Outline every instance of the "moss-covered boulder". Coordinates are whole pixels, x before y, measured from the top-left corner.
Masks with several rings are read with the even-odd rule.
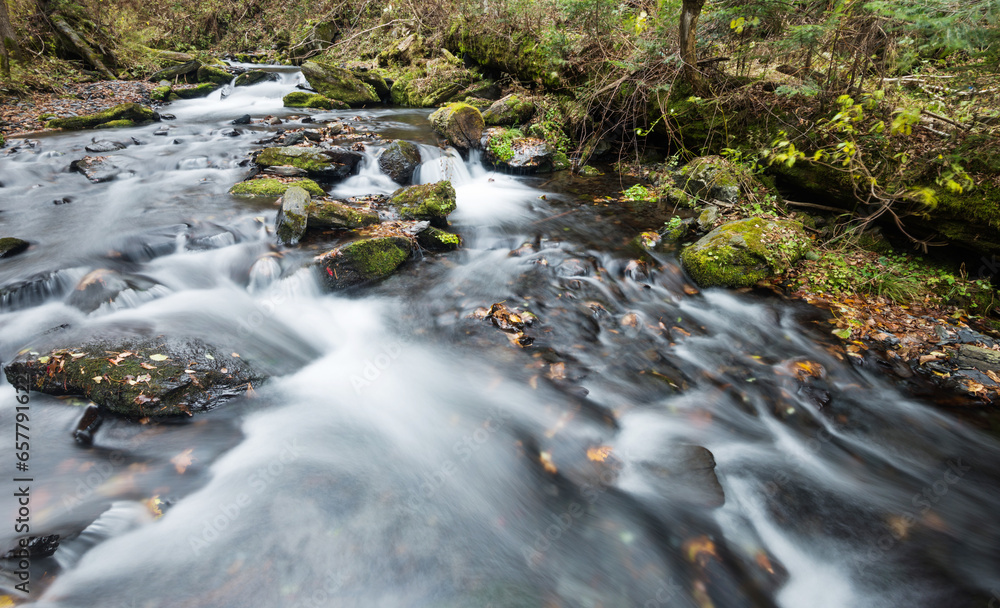
[[[752,178],[746,170],[738,167],[731,162],[719,156],[704,156],[692,160],[679,170],[677,176],[679,186],[692,195],[705,200],[716,199],[728,204],[734,204],[738,202],[743,186],[752,183]]]
[[[275,81],[279,78],[277,73],[260,70],[250,70],[237,76],[234,82],[234,86],[239,87],[252,85],[267,81]]]
[[[340,109],[344,109],[348,108],[347,104],[336,100],[332,100],[320,94],[301,91],[297,91],[288,94],[283,97],[283,106],[290,107],[320,109],[330,110],[335,108]]]
[[[307,208],[309,229],[355,229],[378,224],[380,220],[377,213],[348,205],[341,201],[313,201]]]
[[[164,86],[159,86],[152,89],[149,94],[151,100],[154,101],[164,102],[169,101],[172,91],[172,87],[168,85],[162,85]]]
[[[46,124],[46,128],[56,128],[68,130],[80,130],[94,128],[113,122],[125,120],[129,121],[133,124],[143,124],[151,122],[157,119],[156,113],[151,109],[136,103],[124,103],[97,113],[83,116],[53,119]]]
[[[391,92],[389,84],[383,76],[377,71],[365,69],[355,69],[351,72],[358,80],[372,87],[372,88],[381,101],[388,101],[391,97]]]
[[[393,104],[414,107],[436,107],[472,96],[478,91],[474,86],[478,78],[476,74],[460,65],[453,65],[443,58],[439,58],[411,66],[396,75],[391,88],[391,100]]]
[[[742,287],[751,286],[768,277],[783,272],[800,259],[810,249],[810,240],[800,223],[786,220],[765,220],[758,217],[726,223],[720,226],[682,252],[680,258],[684,268],[701,287]]]
[[[29,244],[28,242],[18,238],[10,237],[0,238],[0,258],[10,257],[22,252],[28,248]]]
[[[185,87],[173,88],[170,95],[170,99],[192,99],[205,97],[220,88],[223,85],[212,83],[204,83],[191,87]]]
[[[282,196],[289,186],[297,186],[303,188],[312,196],[325,196],[325,191],[317,183],[309,179],[298,179],[287,183],[274,178],[260,178],[246,181],[236,184],[229,190],[230,194],[244,198],[269,197],[277,197]]]
[[[507,126],[523,124],[530,120],[535,110],[534,104],[529,101],[525,101],[515,94],[510,94],[495,102],[482,114],[486,126]]]
[[[395,210],[403,220],[429,220],[432,225],[439,227],[447,227],[447,216],[456,209],[456,193],[450,181],[446,180],[430,184],[415,185],[400,189],[394,192],[387,201],[387,205]]]
[[[312,199],[306,190],[297,186],[290,186],[284,193],[281,199],[281,205],[275,221],[275,232],[279,243],[287,246],[297,244],[306,231],[308,218],[308,208]]]
[[[468,104],[462,103],[453,103],[436,110],[429,118],[436,132],[443,136],[455,147],[464,150],[474,149],[479,147],[485,125],[482,115],[478,109]]]
[[[331,291],[372,283],[390,276],[410,255],[412,248],[411,240],[401,237],[379,237],[356,241],[316,258],[316,264],[319,268],[324,286]]]
[[[434,252],[442,252],[455,250],[459,248],[461,243],[460,237],[456,234],[430,226],[424,230],[418,233],[416,239],[419,246],[423,249]]]
[[[231,74],[222,68],[210,65],[203,65],[197,69],[197,80],[201,83],[209,83],[221,85],[229,84],[233,78]]]
[[[152,82],[158,82],[163,80],[172,81],[176,81],[180,80],[186,82],[195,80],[199,69],[204,64],[196,59],[192,59],[182,63],[173,65],[162,70],[156,72],[149,76],[148,80]]]
[[[409,184],[415,171],[421,164],[421,156],[419,148],[413,143],[402,140],[396,140],[389,144],[382,152],[378,160],[380,170],[396,182],[404,185]]]
[[[361,154],[353,151],[327,149],[315,147],[299,147],[298,146],[265,148],[258,156],[256,162],[259,166],[266,167],[291,166],[304,170],[310,176],[327,180],[342,179],[352,174],[360,161]]]
[[[4,368],[7,379],[14,385],[51,395],[79,395],[90,399],[109,412],[132,418],[179,416],[206,410],[246,393],[250,387],[266,379],[265,375],[255,370],[245,359],[231,356],[229,349],[218,349],[197,340],[99,340],[50,348],[26,349]]]
[[[481,143],[484,161],[495,168],[506,172],[519,174],[541,172],[551,172],[553,168],[553,160],[556,150],[544,140],[532,137],[526,137],[518,130],[493,127],[484,131]]]
[[[303,73],[312,87],[320,93],[329,98],[342,101],[352,106],[360,106],[381,102],[378,94],[373,86],[361,80],[348,70],[330,64],[313,61],[308,61],[301,66]]]

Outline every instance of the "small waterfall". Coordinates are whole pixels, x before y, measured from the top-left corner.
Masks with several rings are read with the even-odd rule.
[[[331,192],[332,196],[339,198],[370,194],[390,194],[401,186],[379,170],[378,160],[383,148],[366,147],[363,159],[360,164],[358,173],[337,185]]]

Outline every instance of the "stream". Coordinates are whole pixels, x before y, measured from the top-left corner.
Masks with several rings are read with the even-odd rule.
[[[640,266],[628,244],[637,229],[597,204],[581,177],[502,175],[437,144],[424,110],[391,108],[314,112],[316,122],[335,119],[382,136],[368,143],[359,173],[328,188],[337,198],[393,191],[400,186],[378,172],[376,154],[389,139],[418,143],[424,160],[413,182],[453,181],[459,207],[450,219],[464,246],[454,253],[419,255],[388,280],[355,293],[325,293],[309,259],[329,247],[276,248],[274,199],[240,200],[226,192],[246,175],[255,140],[300,123],[246,125],[232,138],[233,118],[303,115],[280,101],[303,79],[296,69],[270,66],[281,78],[163,107],[177,119],[129,129],[42,134],[0,150],[0,229],[30,242],[32,249],[0,262],[0,359],[8,361],[39,335],[63,328],[192,336],[230,345],[242,357],[282,361],[282,369],[246,396],[186,420],[146,424],[109,417],[86,446],[72,439],[86,400],[30,394],[31,536],[61,535],[54,555],[31,560],[31,594],[19,592],[16,559],[0,561],[2,592],[40,607],[553,607],[1000,607],[1000,443],[933,406],[906,396],[891,377],[848,361],[814,308],[752,293],[692,289],[673,254]],[[94,138],[142,142],[112,153],[123,172],[97,185],[67,168]],[[88,313],[68,302],[76,285],[95,268],[118,272],[130,286]],[[474,312],[499,301],[537,316],[523,347]],[[0,468],[15,475],[15,390],[4,379],[0,388]],[[0,548],[15,547],[18,483],[7,479],[0,495]]]

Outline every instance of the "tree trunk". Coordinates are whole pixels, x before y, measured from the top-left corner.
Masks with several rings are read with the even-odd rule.
[[[81,56],[84,60],[96,69],[101,75],[110,80],[116,80],[115,75],[105,66],[100,57],[72,28],[62,16],[58,14],[54,14],[50,16],[50,21],[56,29],[66,40],[77,54]]]
[[[680,55],[683,62],[684,79],[691,85],[696,95],[705,96],[709,94],[708,87],[698,69],[697,63],[696,34],[697,23],[702,9],[707,0],[683,0],[679,27]]]
[[[11,22],[6,0],[0,0],[0,47],[0,70],[5,77],[10,77],[10,55],[19,53],[16,35]]]

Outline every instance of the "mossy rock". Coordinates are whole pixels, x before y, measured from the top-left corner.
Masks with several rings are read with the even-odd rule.
[[[432,225],[439,227],[447,227],[447,216],[456,209],[456,193],[450,181],[445,180],[436,183],[411,186],[397,190],[390,197],[386,204],[399,213],[400,217],[405,220],[429,220]]]
[[[564,85],[560,68],[563,58],[554,53],[536,37],[526,32],[522,33],[516,32],[511,35],[489,33],[473,21],[460,17],[454,20],[446,39],[449,48],[457,54],[467,56],[483,67],[515,75],[520,80],[538,83],[550,88],[559,88]]]
[[[290,182],[283,182],[274,178],[260,178],[246,181],[236,184],[229,190],[230,194],[244,198],[267,197],[280,197],[291,186],[298,186],[304,189],[312,196],[325,196],[325,192],[315,181],[308,179],[301,179]]]
[[[320,94],[297,91],[288,94],[283,97],[283,105],[286,107],[291,107],[321,109],[329,110],[335,107],[338,109],[344,109],[348,108],[347,104],[336,100],[332,100]]]
[[[28,242],[18,238],[10,237],[0,238],[0,258],[10,257],[22,252],[28,248],[29,244]]]
[[[438,109],[428,117],[436,132],[445,137],[454,147],[467,150],[479,147],[485,125],[482,115],[478,109],[468,104],[462,103],[454,103]]]
[[[308,219],[308,229],[331,229],[350,230],[374,225],[380,223],[380,219],[377,213],[350,206],[340,201],[314,201],[307,207]]]
[[[800,259],[810,249],[810,240],[799,222],[784,220],[765,220],[758,217],[726,223],[720,226],[682,252],[680,258],[684,268],[701,287],[717,286],[730,288],[751,286],[764,279],[783,272]]]
[[[58,348],[40,348],[32,352],[23,351],[4,369],[7,379],[16,386],[25,387],[50,395],[79,395],[90,399],[106,410],[131,418],[182,416],[209,409],[246,393],[249,387],[266,379],[265,375],[255,370],[245,359],[230,356],[228,349],[217,349],[197,340],[103,340],[74,345],[62,345]],[[112,353],[130,353],[123,357]]]
[[[197,69],[197,80],[201,83],[209,83],[221,85],[229,84],[233,78],[231,74],[222,68],[210,65],[203,65]]]
[[[135,121],[127,119],[120,119],[118,120],[110,121],[106,123],[101,124],[96,128],[127,128],[136,126]]]
[[[376,71],[359,69],[355,69],[350,72],[360,81],[368,85],[373,89],[380,100],[385,101],[389,100],[391,96],[390,88],[384,77]]]
[[[378,160],[380,170],[396,182],[404,185],[410,182],[415,171],[420,165],[422,160],[419,148],[413,143],[403,140],[396,140],[389,144],[381,153]]]
[[[223,85],[213,83],[202,83],[193,87],[179,88],[172,89],[170,99],[193,99],[206,97]]]
[[[275,221],[275,232],[279,243],[286,246],[297,244],[306,231],[308,219],[308,208],[311,203],[311,197],[305,189],[293,185],[286,189],[281,200],[281,205]]]
[[[302,169],[311,174],[318,175],[325,175],[335,168],[328,155],[327,157],[320,148],[302,147],[274,147],[264,149],[256,159],[256,163],[262,167],[283,166],[292,166]]]
[[[379,237],[356,241],[324,255],[316,260],[321,273],[323,284],[329,290],[333,291],[367,284],[387,278],[408,258],[412,250],[412,245],[409,239],[401,237]]]
[[[149,76],[148,80],[152,82],[158,82],[162,80],[173,81],[183,80],[185,82],[189,82],[197,77],[197,71],[204,64],[196,59],[192,59],[178,65],[174,65],[156,72]]]
[[[266,81],[274,81],[278,79],[278,75],[276,73],[259,70],[250,70],[237,76],[234,82],[235,87],[249,86]]]
[[[153,101],[157,101],[164,102],[169,101],[172,91],[172,87],[168,85],[154,87],[150,92],[150,99]]]
[[[429,227],[417,234],[416,240],[420,247],[428,251],[437,252],[453,251],[459,248],[461,244],[461,240],[458,235],[450,232],[433,227]]]
[[[301,67],[303,73],[312,87],[320,93],[329,98],[342,101],[353,107],[381,102],[374,87],[358,78],[350,71],[330,64],[313,61],[307,61]]]
[[[436,107],[470,95],[466,92],[468,87],[475,83],[477,76],[465,68],[448,65],[440,59],[429,62],[425,65],[414,65],[399,73],[393,82],[390,92],[390,97],[393,104],[411,107]]]
[[[524,101],[517,95],[511,94],[495,102],[482,114],[486,126],[508,126],[527,123],[535,112],[535,105],[529,101]]]
[[[129,120],[136,124],[144,124],[156,120],[156,115],[152,109],[136,103],[124,103],[97,113],[83,116],[53,119],[46,124],[46,128],[58,128],[68,130],[79,130],[95,128],[114,121]]]
[[[546,141],[533,137],[524,137],[519,130],[491,127],[484,132],[481,145],[484,151],[483,160],[495,168],[506,172],[519,174],[541,172],[553,171],[553,160],[556,150]]]
[[[706,200],[716,199],[728,204],[736,204],[739,200],[743,187],[753,182],[753,178],[748,172],[722,157],[713,155],[693,159],[678,171],[678,185],[693,196]]]

